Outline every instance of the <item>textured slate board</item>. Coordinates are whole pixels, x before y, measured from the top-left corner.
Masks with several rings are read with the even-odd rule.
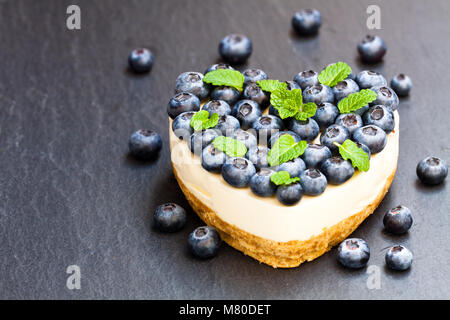
[[[425,188],[416,181],[415,168],[418,161],[428,155],[437,155],[450,162],[448,95],[450,60],[450,2],[443,0],[427,5],[425,1],[379,1],[382,12],[382,30],[375,32],[386,40],[389,50],[384,62],[371,68],[382,72],[389,79],[398,72],[409,73],[415,84],[413,95],[401,102],[401,151],[398,171],[391,190],[373,216],[367,219],[353,235],[367,239],[372,249],[370,264],[381,267],[381,290],[368,290],[366,270],[348,272],[337,264],[334,250],[315,261],[290,270],[276,270],[261,264],[225,245],[216,259],[198,262],[187,253],[185,240],[189,232],[202,223],[190,209],[187,228],[173,236],[151,231],[151,213],[158,204],[172,201],[189,208],[173,176],[169,159],[166,109],[178,73],[191,70],[201,71],[218,60],[217,45],[223,36],[232,32],[243,32],[253,39],[254,51],[248,65],[262,68],[273,78],[290,80],[298,72],[310,68],[318,70],[332,62],[346,60],[357,71],[369,68],[358,62],[355,44],[368,32],[365,26],[367,1],[208,1],[34,1],[0,1],[0,59],[1,63],[0,82],[0,271],[0,298],[78,299],[85,298],[190,298],[353,299],[450,298],[450,248],[449,183],[433,188]],[[127,139],[137,128],[150,128],[161,132],[165,146],[158,160],[149,164],[136,162],[127,156]],[[296,9],[314,6],[323,13],[323,25],[319,37],[300,39],[291,32],[290,19]],[[413,210],[415,221],[411,233],[395,238],[382,230],[382,217],[385,211],[398,204],[404,204]],[[384,249],[394,243],[405,244],[415,253],[415,261],[411,270],[404,273],[394,273],[384,269]],[[136,46],[146,46],[155,53],[156,63],[150,75],[136,76],[127,71],[127,55]],[[66,7],[74,2],[80,5],[82,12],[82,31],[68,31],[65,26]],[[81,290],[67,290],[66,285],[66,267],[74,264],[81,267]]]

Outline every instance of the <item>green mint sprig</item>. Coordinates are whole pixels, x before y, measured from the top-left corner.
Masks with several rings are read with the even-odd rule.
[[[338,106],[340,113],[349,113],[357,110],[363,107],[372,102],[377,98],[377,94],[373,91],[369,89],[364,89],[360,91],[352,94],[351,94],[339,101]]]
[[[301,121],[305,121],[309,118],[314,116],[316,112],[317,108],[317,105],[313,102],[309,102],[305,104],[304,103],[301,107],[301,109],[294,117],[294,118]]]
[[[289,185],[295,182],[301,181],[299,177],[295,177],[291,178],[289,173],[286,171],[279,171],[271,175],[270,179],[274,184],[278,186],[283,185]]]
[[[212,143],[214,147],[231,157],[242,157],[247,153],[247,149],[245,145],[241,141],[228,137],[223,136],[219,136],[214,139]]]
[[[287,83],[285,82],[281,82],[277,80],[273,80],[267,79],[269,80],[263,80],[257,81],[258,86],[264,91],[272,93],[274,91],[278,89],[287,89]]]
[[[200,110],[193,115],[190,122],[191,127],[196,131],[199,131],[211,128],[217,125],[219,119],[219,115],[215,113],[213,113],[210,118],[209,116],[209,112],[205,110]]]
[[[344,160],[351,160],[353,167],[357,167],[361,171],[365,172],[369,170],[370,166],[370,160],[368,155],[363,149],[358,147],[354,141],[348,139],[343,142],[342,145],[336,142],[333,143],[338,146],[340,154]]]
[[[303,154],[307,146],[307,141],[300,141],[296,143],[293,137],[288,134],[284,134],[279,137],[276,141],[273,146],[270,150],[268,154],[268,161],[271,166],[275,166],[286,162],[296,158]]]
[[[208,72],[204,77],[203,80],[205,83],[209,83],[216,86],[228,86],[233,87],[241,91],[243,90],[244,77],[242,73],[236,70],[228,69],[219,69]]]
[[[298,120],[304,121],[313,116],[314,116],[317,109],[316,103],[310,102],[303,105],[303,100],[302,93],[301,89],[296,89],[288,90],[285,88],[278,88],[271,93],[270,102],[277,111],[282,119],[293,117]]]
[[[348,77],[352,71],[349,65],[343,62],[338,62],[328,66],[318,75],[318,79],[321,84],[326,85],[331,87],[335,85]]]

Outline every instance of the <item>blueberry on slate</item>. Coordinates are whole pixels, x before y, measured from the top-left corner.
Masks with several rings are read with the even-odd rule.
[[[191,93],[197,96],[201,101],[207,98],[210,92],[210,86],[203,82],[204,75],[198,72],[185,72],[180,74],[176,80],[175,93],[179,93],[184,92]]]
[[[355,93],[359,91],[359,87],[355,81],[350,79],[346,79],[337,83],[332,89],[335,99],[336,103],[337,102],[342,99],[353,93]]]
[[[334,105],[330,103],[320,103],[318,104],[317,105],[317,109],[315,114],[313,118],[318,124],[321,130],[322,130],[331,125],[335,123],[335,120],[339,114],[339,109]]]
[[[284,129],[284,125],[282,120],[276,116],[270,115],[263,115],[256,120],[252,123],[252,127],[257,133],[260,144],[267,144],[272,134],[279,132]]]
[[[214,112],[220,116],[227,115],[231,114],[231,109],[230,105],[226,102],[222,100],[211,100],[207,102],[207,103],[203,105],[202,110],[204,110],[208,111],[211,116]]]
[[[180,206],[176,204],[172,203],[169,203],[158,206],[154,214],[154,227],[163,232],[175,232],[181,230],[184,226],[186,222],[186,213],[184,209]]]
[[[208,171],[213,172],[220,173],[223,165],[225,162],[227,158],[225,153],[215,148],[213,144],[211,143],[206,147],[202,150],[201,157],[201,164],[204,169]]]
[[[314,169],[307,169],[301,173],[300,178],[300,183],[304,192],[304,194],[309,195],[315,196],[323,193],[327,186],[327,180],[324,174],[319,171],[320,170]]]
[[[254,68],[250,68],[245,70],[241,73],[244,75],[244,84],[256,83],[257,81],[264,80],[268,79],[267,75],[263,70]]]
[[[312,86],[319,85],[318,77],[318,73],[312,70],[307,70],[299,73],[294,77],[294,81],[300,86],[302,90],[304,90],[308,87]]]
[[[374,125],[368,125],[357,129],[353,134],[353,139],[357,142],[364,144],[369,148],[372,154],[377,153],[382,151],[386,145],[387,141],[386,134],[384,130]]]
[[[333,143],[336,142],[340,144],[341,144],[346,140],[351,138],[351,136],[349,130],[345,127],[341,125],[335,124],[333,124],[325,129],[321,134],[320,139],[321,144],[327,146],[333,154],[334,153],[338,151],[338,147]]]
[[[172,123],[172,130],[176,136],[180,139],[184,140],[188,140],[193,132],[194,131],[190,124],[192,116],[197,112],[189,111],[188,112],[184,112],[177,116]]]
[[[222,176],[226,182],[232,186],[242,188],[240,187],[245,187],[248,185],[251,178],[256,172],[255,167],[252,162],[247,159],[239,157],[234,158],[229,158],[225,163],[222,168]]]
[[[271,138],[270,138],[268,146],[271,148],[279,137],[283,135],[287,134],[291,135],[296,143],[300,141],[301,139],[299,135],[292,131],[282,131],[272,134]]]
[[[409,95],[410,90],[411,90],[413,85],[411,80],[410,77],[404,74],[398,74],[392,79],[390,84],[391,84],[392,89],[397,93],[397,95],[402,97],[405,96]]]
[[[356,238],[350,238],[345,240],[339,245],[338,250],[338,261],[344,266],[349,268],[358,269],[364,267],[367,263],[370,257],[370,250],[367,242],[362,239]]]
[[[236,34],[231,34],[223,38],[219,45],[219,53],[223,60],[229,63],[234,64],[241,64],[245,62],[252,53],[252,43],[250,39],[244,35]]]
[[[392,110],[382,105],[375,105],[370,108],[363,116],[363,120],[365,125],[370,125],[372,124],[377,126],[384,130],[386,133],[390,133],[394,128],[395,124],[394,120],[394,116]]]
[[[410,250],[405,247],[400,245],[396,245],[388,249],[385,256],[385,261],[388,267],[393,270],[399,271],[403,271],[409,269],[412,264],[413,260],[413,255]]]
[[[296,133],[301,139],[302,140],[311,141],[315,139],[318,135],[320,131],[319,125],[317,123],[314,119],[310,118],[305,121],[298,120],[294,118],[293,118],[289,120],[288,125],[288,129]]]
[[[251,177],[249,184],[250,188],[254,194],[264,197],[268,197],[274,195],[278,187],[270,180],[271,176],[274,172],[274,171],[268,168],[262,168]]]
[[[138,73],[142,73],[149,72],[152,68],[154,61],[153,55],[151,51],[147,49],[143,48],[139,48],[134,50],[133,50],[129,56],[128,62],[130,67],[134,72]]]
[[[287,88],[286,89],[290,91],[290,90],[297,89],[301,89],[301,87],[296,83],[298,82],[292,81],[283,81],[287,84]]]
[[[129,151],[131,155],[137,158],[144,160],[149,160],[153,158],[158,154],[162,147],[162,140],[159,134],[151,130],[142,129],[135,132],[131,135],[129,142]]]
[[[279,186],[276,192],[277,199],[282,203],[286,205],[293,205],[299,202],[303,194],[303,191],[301,186],[300,183],[296,182],[289,185],[283,185]]]
[[[357,74],[355,80],[361,90],[364,89],[368,89],[377,86],[387,86],[387,80],[379,73],[374,71],[364,70]]]
[[[355,143],[357,146],[358,147],[362,149],[363,149],[364,153],[365,151],[366,153],[369,157],[370,160],[371,153],[370,149],[366,145],[359,142],[355,142]]]
[[[377,98],[370,104],[371,106],[378,105],[383,105],[390,108],[393,111],[397,109],[399,103],[399,99],[396,93],[390,88],[386,86],[376,86],[371,88],[377,95]]]
[[[221,69],[227,69],[234,70],[234,68],[228,64],[224,63],[217,63],[219,64],[214,64],[209,67],[208,68],[205,72],[204,74],[207,74],[209,72]]]
[[[387,50],[387,48],[384,41],[378,36],[367,35],[362,41],[358,43],[357,48],[360,55],[361,59],[364,63],[377,63],[381,61]]]
[[[290,175],[290,177],[299,177],[302,172],[306,169],[306,166],[304,162],[301,158],[296,158],[289,161],[283,163],[275,167],[276,171],[287,171]]]
[[[303,97],[304,103],[311,102],[313,102],[317,104],[322,103],[328,102],[329,103],[333,103],[334,101],[334,96],[333,92],[331,88],[325,85],[321,84],[320,84],[310,87],[309,87],[304,91],[303,92]]]
[[[215,87],[212,91],[210,95],[211,100],[222,100],[229,104],[231,106],[233,105],[239,100],[240,94],[239,90],[236,89],[231,87],[223,86],[218,86],[220,87]]]
[[[359,115],[355,113],[348,113],[344,114],[340,114],[336,119],[335,123],[344,127],[347,128],[351,136],[353,134],[355,130],[363,126],[363,121],[360,115]]]
[[[262,114],[259,105],[255,101],[249,100],[241,100],[237,102],[233,109],[232,114],[238,119],[241,124],[241,128],[245,130],[251,128],[253,124]]]
[[[315,9],[304,9],[295,13],[292,19],[292,26],[296,33],[302,36],[312,35],[317,33],[321,25],[321,15],[319,11]]]
[[[384,216],[383,221],[384,226],[387,231],[396,234],[401,234],[405,233],[409,230],[412,225],[413,221],[412,215],[410,209],[404,206],[400,205],[396,207],[389,210]]]
[[[220,237],[217,231],[213,227],[205,226],[196,228],[189,236],[188,239],[188,247],[191,253],[196,257],[204,259],[211,258],[217,255],[218,251],[220,247],[221,241]]]
[[[258,103],[260,107],[262,110],[266,109],[270,102],[269,96],[255,83],[251,83],[247,85],[246,86],[242,94],[243,98],[243,99],[252,100]]]
[[[207,129],[203,131],[197,131],[192,134],[189,141],[189,145],[191,152],[195,154],[200,156],[202,152],[203,148],[204,148],[208,145],[217,137],[221,135],[221,132],[217,129]]]
[[[240,129],[240,124],[238,120],[234,117],[230,115],[222,115],[224,116],[219,116],[218,122],[215,128],[221,131],[222,135],[227,136],[231,136],[236,130]]]
[[[323,145],[317,144],[308,144],[308,145],[304,152],[302,156],[301,156],[307,168],[320,168],[321,163],[326,159],[332,157],[332,154],[329,148]]]
[[[200,100],[194,94],[183,92],[184,93],[179,93],[172,97],[168,104],[167,111],[170,118],[175,119],[179,115],[184,112],[191,111],[200,111]]]
[[[255,146],[247,150],[246,158],[250,160],[258,170],[265,167],[269,167],[268,158],[269,148],[268,148],[264,146]]]
[[[321,165],[321,171],[326,177],[329,183],[337,185],[344,183],[352,177],[354,173],[354,169],[350,161],[344,160],[343,158],[335,156],[337,157],[326,158]]]
[[[232,138],[244,143],[244,144],[248,150],[249,149],[255,146],[257,146],[257,141],[256,132],[253,131],[255,130],[250,130],[246,131],[241,129],[238,129],[233,133]]]
[[[444,160],[436,157],[427,157],[418,163],[416,170],[417,175],[422,182],[423,183],[429,185],[436,185],[442,183],[448,174],[448,166]]]

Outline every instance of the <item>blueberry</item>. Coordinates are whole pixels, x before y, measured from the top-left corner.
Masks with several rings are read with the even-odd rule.
[[[328,158],[323,161],[321,165],[321,171],[326,177],[329,183],[337,185],[344,183],[352,177],[354,173],[354,169],[350,161],[344,160],[343,158],[335,156],[335,157]]]
[[[234,64],[240,64],[244,63],[248,59],[252,52],[252,43],[250,39],[244,35],[236,34],[231,34],[223,38],[219,45],[219,53],[223,60],[229,63]]]
[[[205,226],[196,228],[189,236],[188,239],[188,247],[191,253],[196,257],[204,259],[211,258],[217,255],[218,251],[220,247],[221,241],[220,237],[217,231],[213,227]]]
[[[386,133],[390,133],[394,128],[395,124],[394,120],[394,116],[392,110],[382,105],[375,105],[370,108],[363,116],[363,120],[365,125],[375,125],[383,129]]]
[[[271,138],[270,138],[268,146],[271,148],[279,137],[283,135],[287,134],[291,135],[294,139],[295,142],[299,142],[301,139],[299,135],[292,131],[282,131],[272,134]]]
[[[233,115],[238,119],[241,124],[241,128],[245,130],[251,128],[254,122],[258,120],[258,119],[262,114],[259,105],[255,101],[249,100],[241,100],[237,102],[233,109]]]
[[[355,113],[349,113],[345,114],[341,114],[336,118],[336,122],[335,123],[344,127],[347,128],[351,136],[353,134],[355,130],[363,126],[363,121],[360,115],[359,115]]]
[[[271,176],[274,172],[274,171],[268,168],[262,168],[256,173],[251,177],[249,185],[253,193],[259,196],[268,197],[274,195],[278,187],[270,180]]]
[[[369,105],[366,105],[362,107],[361,108],[354,111],[352,112],[356,114],[357,114],[362,117],[364,113],[368,111],[369,109]]]
[[[436,185],[442,183],[448,174],[448,166],[444,160],[436,157],[427,157],[418,163],[416,170],[417,175],[422,182],[423,183],[429,185]]]
[[[349,75],[348,75],[346,79],[349,79],[355,81],[356,76],[355,75],[352,70]]]
[[[201,100],[205,100],[208,96],[210,92],[210,86],[203,82],[203,74],[196,72],[185,72],[180,74],[176,80],[175,93],[179,93],[184,92],[191,93],[197,96]]]
[[[285,162],[281,164],[276,167],[276,171],[287,171],[290,175],[290,177],[299,177],[302,172],[306,169],[306,166],[304,162],[301,158],[296,158],[289,161]]]
[[[195,132],[191,135],[189,145],[191,152],[195,154],[200,156],[202,152],[203,148],[204,148],[208,145],[217,137],[221,135],[220,131],[216,129],[207,129],[203,131],[199,131]]]
[[[308,144],[308,145],[302,156],[301,156],[307,168],[319,168],[322,162],[326,159],[331,158],[332,154],[329,148],[323,145],[317,144]]]
[[[235,69],[228,64],[224,63],[217,63],[219,64],[214,64],[209,67],[208,68],[205,72],[204,74],[207,74],[209,72],[221,69],[228,69],[233,70]]]
[[[130,68],[135,72],[138,73],[143,73],[148,72],[151,70],[154,63],[153,53],[149,50],[144,48],[139,48],[134,50],[133,50],[130,55],[128,60]]]
[[[257,132],[260,143],[267,144],[272,134],[279,132],[284,129],[284,125],[282,120],[276,116],[270,115],[263,115],[256,120],[252,125],[252,128]]]
[[[283,81],[287,84],[287,88],[286,89],[290,91],[294,89],[301,89],[301,87],[296,83],[298,82],[292,81]]]
[[[231,136],[234,132],[240,128],[240,124],[238,120],[234,117],[230,115],[222,115],[224,116],[219,116],[218,122],[215,128],[221,131],[222,135],[227,136]]]
[[[182,113],[176,117],[172,123],[172,130],[176,136],[180,139],[186,140],[190,137],[194,130],[191,126],[190,122],[192,117],[196,112],[190,111],[191,112],[186,112]]]
[[[247,159],[238,157],[236,158],[231,158],[226,161],[222,168],[222,175],[225,181],[232,186],[240,188],[248,185],[251,178],[256,172],[255,167],[252,162]]]
[[[413,255],[410,250],[405,247],[400,245],[396,245],[388,249],[385,256],[385,261],[388,267],[393,270],[400,271],[408,270],[411,266],[413,261]]]
[[[385,131],[378,127],[374,125],[368,125],[357,129],[353,134],[353,139],[357,142],[364,144],[369,148],[372,154],[377,153],[382,151],[386,145],[387,139]]]
[[[357,48],[361,58],[362,62],[367,63],[377,63],[381,61],[387,50],[387,48],[384,41],[378,36],[367,35],[362,41],[358,43]]]
[[[397,109],[399,103],[399,99],[396,93],[390,88],[386,86],[376,86],[371,88],[377,95],[377,97],[371,104],[371,106],[376,105],[383,105],[390,108],[393,111]]]
[[[371,152],[368,146],[366,146],[366,145],[359,142],[355,142],[355,143],[359,148],[363,149],[364,153],[365,151],[366,153],[369,157],[370,160]]]
[[[407,232],[410,228],[412,226],[413,220],[411,212],[407,207],[400,205],[396,207],[389,210],[385,215],[383,221],[384,226],[387,231],[396,234],[402,234]]]
[[[276,192],[277,199],[282,203],[286,205],[293,205],[299,202],[303,194],[303,191],[301,186],[298,182],[288,185],[283,185],[279,186]]]
[[[337,102],[342,99],[353,93],[355,93],[359,91],[359,87],[355,81],[350,79],[346,79],[337,83],[332,89],[335,99],[336,103]]]
[[[386,86],[387,82],[385,78],[379,73],[374,71],[364,70],[357,74],[355,80],[361,90],[364,89],[368,89],[372,87],[379,86]]]
[[[331,125],[335,123],[335,120],[339,114],[339,109],[334,105],[330,103],[320,103],[318,104],[317,105],[317,109],[315,114],[313,118],[318,124],[321,130],[322,130]]]
[[[249,149],[255,146],[257,146],[257,141],[256,132],[254,132],[254,130],[249,131],[251,130],[246,131],[241,129],[238,129],[233,133],[232,138],[237,140],[241,142]]]
[[[211,100],[207,102],[207,103],[203,105],[202,110],[204,110],[208,111],[211,116],[214,112],[220,116],[227,115],[231,114],[231,109],[230,105],[226,102],[222,100]]]
[[[191,111],[200,111],[200,101],[197,96],[190,93],[182,92],[184,93],[179,93],[172,97],[168,104],[167,111],[170,118],[175,119],[179,115],[184,112]]]
[[[338,248],[338,260],[343,266],[354,269],[358,269],[363,267],[368,263],[370,256],[370,249],[366,241],[362,239],[356,238],[348,238],[341,243]]]
[[[269,96],[255,83],[249,83],[245,88],[242,95],[244,99],[251,100],[257,102],[262,110],[266,109],[270,102]]]
[[[269,110],[269,114],[272,115],[279,117],[280,117],[279,113],[277,109],[271,105],[270,104]]]
[[[214,144],[210,144],[202,150],[201,157],[201,163],[203,168],[208,171],[220,173],[223,165],[225,162],[227,158],[224,152],[221,151],[217,149],[212,145]]]
[[[321,134],[320,139],[321,144],[328,147],[332,153],[336,153],[338,151],[338,147],[333,143],[335,142],[341,144],[346,140],[351,138],[351,136],[349,130],[345,127],[341,125],[335,124],[333,124],[325,129]]]
[[[391,84],[392,89],[397,93],[397,95],[402,97],[405,96],[409,95],[410,90],[411,90],[413,85],[411,80],[410,77],[404,74],[398,74],[392,79],[390,84]]]
[[[248,159],[253,163],[257,170],[265,167],[269,167],[268,158],[268,156],[269,148],[268,148],[264,146],[256,146],[251,148],[247,150],[246,158]]]
[[[213,100],[222,100],[229,104],[231,106],[235,104],[239,99],[240,98],[240,94],[239,90],[236,89],[231,87],[224,86],[220,86],[213,89],[209,97]]]
[[[299,73],[294,77],[294,81],[301,87],[302,91],[311,86],[319,85],[320,84],[318,80],[318,73],[312,70],[307,70]]]
[[[250,68],[243,71],[242,73],[244,76],[244,84],[256,83],[257,81],[264,80],[268,79],[267,75],[263,70],[254,68]]]
[[[314,119],[310,118],[305,121],[298,120],[294,118],[293,118],[289,120],[288,125],[288,129],[296,133],[301,139],[302,140],[311,141],[315,139],[318,135],[320,131],[319,125],[317,123]]]
[[[144,160],[149,160],[153,158],[158,154],[162,147],[162,140],[159,134],[151,130],[142,129],[135,132],[131,135],[129,142],[129,151],[131,155],[137,158]]]
[[[181,230],[184,226],[186,222],[186,213],[184,209],[180,206],[176,204],[172,203],[169,203],[158,206],[154,214],[154,227],[163,232],[175,232]]]
[[[317,104],[322,103],[328,102],[329,103],[333,103],[334,101],[334,96],[333,92],[331,88],[325,85],[321,84],[320,84],[310,87],[309,87],[304,91],[303,92],[303,97],[304,103],[311,102],[313,102]]]
[[[292,26],[296,33],[302,36],[307,36],[312,35],[317,33],[321,25],[321,15],[319,11],[315,9],[304,9],[295,13],[292,19]]]
[[[301,173],[300,178],[300,183],[305,194],[315,196],[323,193],[327,186],[327,180],[324,174],[319,171],[320,170],[314,169],[308,169]]]

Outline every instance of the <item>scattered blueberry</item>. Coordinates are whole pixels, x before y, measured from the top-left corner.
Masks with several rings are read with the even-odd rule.
[[[203,148],[204,148],[208,145],[217,137],[221,135],[220,131],[216,129],[205,129],[207,130],[194,132],[191,136],[189,141],[190,141],[189,145],[191,152],[195,154],[200,156],[202,152]]]
[[[137,158],[144,160],[149,160],[153,158],[158,154],[162,147],[162,140],[159,134],[153,131],[142,129],[144,130],[139,130],[133,133],[129,141],[129,151],[131,155]]]
[[[301,139],[299,135],[292,131],[282,131],[272,134],[271,138],[270,138],[268,146],[271,148],[279,137],[283,135],[287,134],[291,135],[294,139],[295,142],[299,142]]]
[[[404,74],[397,74],[391,81],[391,86],[393,90],[398,94],[396,95],[403,97],[409,95],[410,90],[411,90],[413,85],[411,80],[410,77]]]
[[[190,111],[182,113],[175,118],[172,124],[172,130],[174,133],[179,139],[188,140],[193,132],[194,131],[190,124],[192,116],[197,112]]]
[[[303,92],[303,97],[304,103],[311,102],[313,102],[317,104],[322,103],[328,102],[329,103],[333,103],[334,101],[334,96],[333,92],[331,88],[325,85],[321,84],[320,84],[310,87],[309,87],[304,91]]]
[[[205,72],[204,74],[208,74],[206,73],[213,71],[220,69],[228,69],[233,70],[235,69],[228,64],[224,63],[219,63],[217,64],[211,65]]]
[[[335,157],[328,158],[323,161],[321,167],[321,171],[326,177],[329,183],[337,185],[344,183],[352,177],[354,173],[354,169],[350,161],[344,160],[343,158],[335,156]]]
[[[247,159],[238,157],[236,158],[231,158],[226,161],[222,168],[222,175],[225,181],[234,187],[244,187],[248,185],[251,178],[256,172],[256,170],[252,162]]]
[[[207,147],[202,150],[201,157],[201,163],[203,168],[208,171],[212,172],[216,172],[220,173],[223,165],[225,162],[227,158],[224,152],[221,151],[217,149],[212,145],[214,144],[209,144]]]
[[[234,117],[230,115],[222,115],[224,116],[219,116],[218,122],[215,128],[221,131],[222,135],[227,136],[231,136],[236,130],[240,129],[240,124],[238,120]]]
[[[184,92],[191,93],[197,96],[201,101],[207,98],[210,92],[210,86],[203,82],[203,74],[196,72],[185,72],[180,74],[176,80],[175,93],[180,93]]]
[[[240,94],[239,90],[236,89],[231,87],[224,86],[220,86],[213,89],[209,97],[213,100],[222,100],[229,104],[231,106],[233,105],[239,100]]]
[[[319,11],[315,9],[304,9],[295,13],[292,19],[292,27],[299,35],[304,36],[312,35],[317,33],[321,25],[321,15]]]
[[[327,186],[327,180],[324,174],[319,171],[320,170],[314,169],[308,169],[301,173],[300,178],[300,183],[305,194],[315,196],[323,193]]]
[[[338,82],[332,89],[335,99],[336,103],[337,102],[342,99],[353,93],[355,93],[359,91],[359,87],[355,81],[350,79],[345,79],[345,80]]]
[[[413,260],[413,255],[410,250],[405,247],[400,245],[397,245],[392,247],[386,252],[385,259],[387,265],[390,269],[398,271],[403,271],[409,269],[412,264]]]
[[[297,89],[301,89],[301,87],[296,83],[298,82],[292,81],[283,81],[287,84],[287,88],[286,89],[290,91],[290,90]]]
[[[329,148],[323,145],[317,144],[308,144],[308,145],[304,152],[302,156],[301,156],[307,168],[320,168],[321,163],[327,158],[331,158],[332,154]]]
[[[301,185],[297,182],[298,183],[293,183],[289,185],[283,185],[279,186],[276,192],[277,199],[282,203],[286,205],[293,205],[299,202],[303,194],[303,191]]]
[[[356,238],[350,238],[345,240],[339,245],[338,250],[338,260],[343,266],[354,269],[358,269],[365,266],[369,260],[370,256],[370,249],[366,241],[362,239]]]
[[[170,118],[175,119],[179,115],[184,112],[191,111],[200,111],[200,100],[194,94],[183,92],[184,93],[179,93],[172,97],[168,104],[167,111]]]
[[[231,109],[230,105],[226,102],[222,100],[211,100],[209,101],[203,105],[202,110],[204,110],[208,111],[211,116],[214,112],[220,116],[227,115],[231,114]]]
[[[252,123],[252,128],[257,132],[258,138],[261,144],[267,144],[272,134],[279,132],[284,129],[284,125],[282,120],[276,116],[270,115],[264,115],[259,117],[256,121]]]
[[[290,177],[299,177],[302,172],[306,170],[306,166],[304,162],[301,158],[296,158],[289,161],[285,162],[281,164],[276,167],[276,171],[287,171],[290,175]]]
[[[357,142],[364,144],[369,148],[372,154],[377,153],[382,151],[386,145],[387,141],[386,134],[384,130],[374,125],[366,125],[366,126],[359,128],[355,131],[353,135],[353,139]]]
[[[335,123],[344,127],[347,128],[351,136],[353,134],[355,130],[363,126],[363,121],[360,115],[359,115],[355,113],[348,113],[344,114],[340,114],[336,119]]]
[[[379,73],[374,71],[364,70],[357,74],[355,80],[361,90],[364,89],[368,89],[377,86],[387,86],[387,82],[385,78]]]
[[[153,53],[149,50],[144,48],[139,48],[134,50],[133,50],[130,55],[128,60],[130,68],[135,72],[138,73],[143,73],[148,72],[151,70],[154,63]]]
[[[294,77],[294,81],[301,87],[302,91],[311,86],[319,85],[320,84],[318,80],[318,73],[312,70],[307,70],[299,73]]]
[[[251,128],[254,122],[258,120],[258,119],[262,114],[259,105],[255,101],[249,100],[241,100],[237,102],[233,109],[233,115],[239,120],[241,124],[241,128],[245,130]]]
[[[318,124],[321,130],[322,130],[331,125],[335,123],[335,120],[339,114],[339,109],[334,105],[330,103],[320,103],[318,104],[317,105],[317,109],[315,114],[313,118]]]
[[[249,149],[255,146],[257,146],[257,141],[256,132],[253,131],[255,130],[249,131],[251,130],[246,131],[241,129],[238,129],[233,133],[232,138],[237,140],[241,142]]]
[[[274,195],[278,187],[270,180],[271,176],[274,172],[274,171],[268,168],[262,168],[256,173],[251,177],[249,185],[254,194],[264,197],[268,197]]]
[[[377,63],[381,61],[387,50],[387,48],[384,41],[378,36],[367,35],[362,41],[358,43],[357,48],[360,55],[361,59],[364,63]]]
[[[319,125],[317,123],[314,119],[310,118],[309,118],[305,121],[298,120],[294,118],[293,118],[289,120],[288,125],[288,129],[296,133],[301,139],[302,140],[311,141],[315,139],[318,135],[320,131]]]
[[[386,86],[376,86],[371,88],[377,95],[377,98],[371,103],[372,107],[374,105],[383,105],[390,108],[393,111],[397,109],[399,103],[399,99],[396,93],[390,88]]]
[[[262,110],[266,109],[270,102],[269,96],[255,83],[251,83],[247,85],[246,86],[242,94],[243,98],[243,99],[252,100],[258,103],[260,107]]]
[[[176,204],[172,203],[169,203],[158,206],[154,214],[154,227],[163,232],[175,232],[181,230],[184,226],[186,222],[186,213],[184,209],[180,206]]]
[[[245,62],[252,53],[252,43],[250,39],[244,35],[236,34],[227,35],[219,44],[219,54],[221,55],[222,59],[229,63],[234,64],[241,64]]]
[[[248,150],[246,156],[254,165],[257,169],[260,169],[265,167],[269,167],[268,158],[268,156],[269,148],[268,148],[264,146],[256,146],[249,149]]]
[[[263,70],[254,68],[250,68],[243,71],[242,73],[244,76],[244,84],[256,83],[257,81],[264,80],[268,79],[267,75]]]
[[[346,140],[351,138],[351,136],[349,130],[345,127],[341,125],[335,124],[333,124],[325,129],[321,134],[320,139],[321,144],[328,147],[332,153],[336,153],[338,151],[338,147],[333,143],[335,142],[341,144]]]
[[[382,105],[375,105],[370,108],[363,116],[363,120],[365,125],[375,125],[383,129],[387,133],[391,133],[395,126],[394,117],[392,110]]]
[[[416,170],[417,175],[422,182],[423,183],[429,185],[436,185],[442,183],[448,174],[448,166],[444,160],[436,157],[427,157],[418,163]]]
[[[387,231],[396,234],[402,234],[407,232],[410,228],[412,226],[413,220],[411,212],[407,207],[400,205],[396,207],[389,210],[385,215],[383,221],[384,226]]]
[[[189,236],[188,239],[188,247],[191,253],[196,257],[204,259],[211,258],[217,255],[218,251],[220,247],[221,241],[220,237],[217,231],[213,227],[205,226],[196,228]]]

